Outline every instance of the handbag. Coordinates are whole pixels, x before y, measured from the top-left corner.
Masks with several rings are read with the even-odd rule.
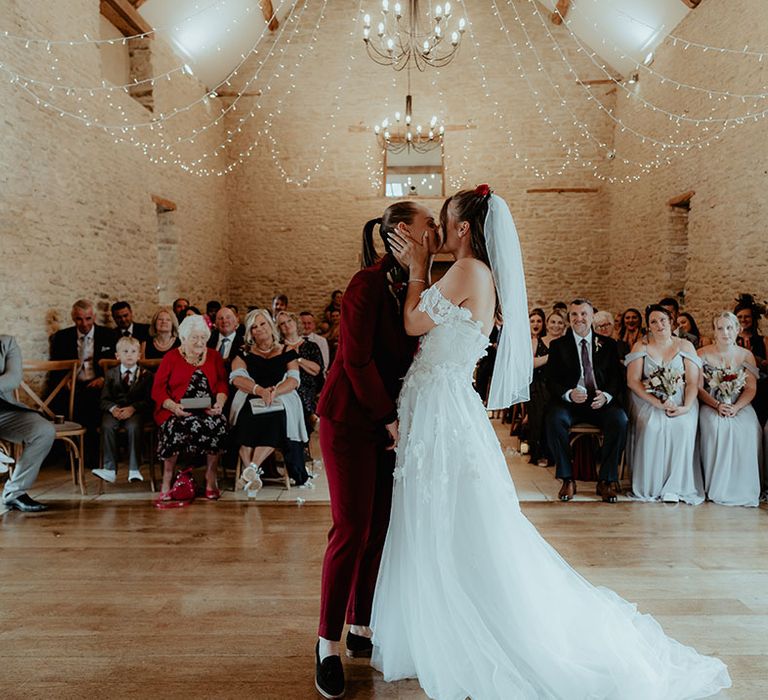
[[[195,483],[192,474],[192,468],[187,468],[178,472],[171,488],[167,495],[169,498],[164,500],[161,498],[155,502],[156,507],[161,509],[180,508],[191,504],[195,497]]]

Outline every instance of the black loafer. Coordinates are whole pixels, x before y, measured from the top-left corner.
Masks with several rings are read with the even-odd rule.
[[[350,658],[371,658],[373,646],[370,638],[348,632],[346,639],[346,655]]]
[[[4,505],[10,509],[15,509],[24,512],[41,512],[47,510],[49,507],[31,498],[28,494],[24,493],[14,498],[4,502]]]
[[[337,655],[327,656],[321,663],[319,655],[319,640],[316,646],[316,662],[315,685],[319,693],[325,698],[332,700],[343,697],[345,693],[345,682],[343,668],[340,657]]]

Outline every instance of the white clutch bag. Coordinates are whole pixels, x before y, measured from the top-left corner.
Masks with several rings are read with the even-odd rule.
[[[249,401],[252,413],[255,415],[265,413],[275,412],[285,410],[279,398],[275,398],[273,402],[270,406],[266,405],[263,399],[259,398],[254,398]]]
[[[180,400],[180,404],[184,410],[203,410],[211,407],[211,399],[208,397],[193,398],[183,398]]]

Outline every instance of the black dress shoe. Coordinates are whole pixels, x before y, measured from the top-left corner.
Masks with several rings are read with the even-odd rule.
[[[340,657],[337,655],[328,656],[320,662],[319,651],[319,640],[316,646],[316,662],[315,685],[319,693],[325,698],[331,700],[343,697],[345,692],[345,682],[343,668]]]
[[[16,509],[25,512],[41,512],[47,510],[49,507],[31,498],[28,494],[24,493],[3,503],[10,509]]]
[[[371,658],[373,646],[370,638],[360,635],[353,634],[351,631],[347,633],[346,642],[346,655],[350,658]]]

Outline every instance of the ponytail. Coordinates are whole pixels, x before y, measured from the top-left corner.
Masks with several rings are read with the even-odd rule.
[[[363,267],[368,267],[376,263],[378,259],[378,255],[376,251],[373,235],[375,226],[381,226],[382,218],[380,217],[368,221],[363,228],[363,244],[362,253]]]

